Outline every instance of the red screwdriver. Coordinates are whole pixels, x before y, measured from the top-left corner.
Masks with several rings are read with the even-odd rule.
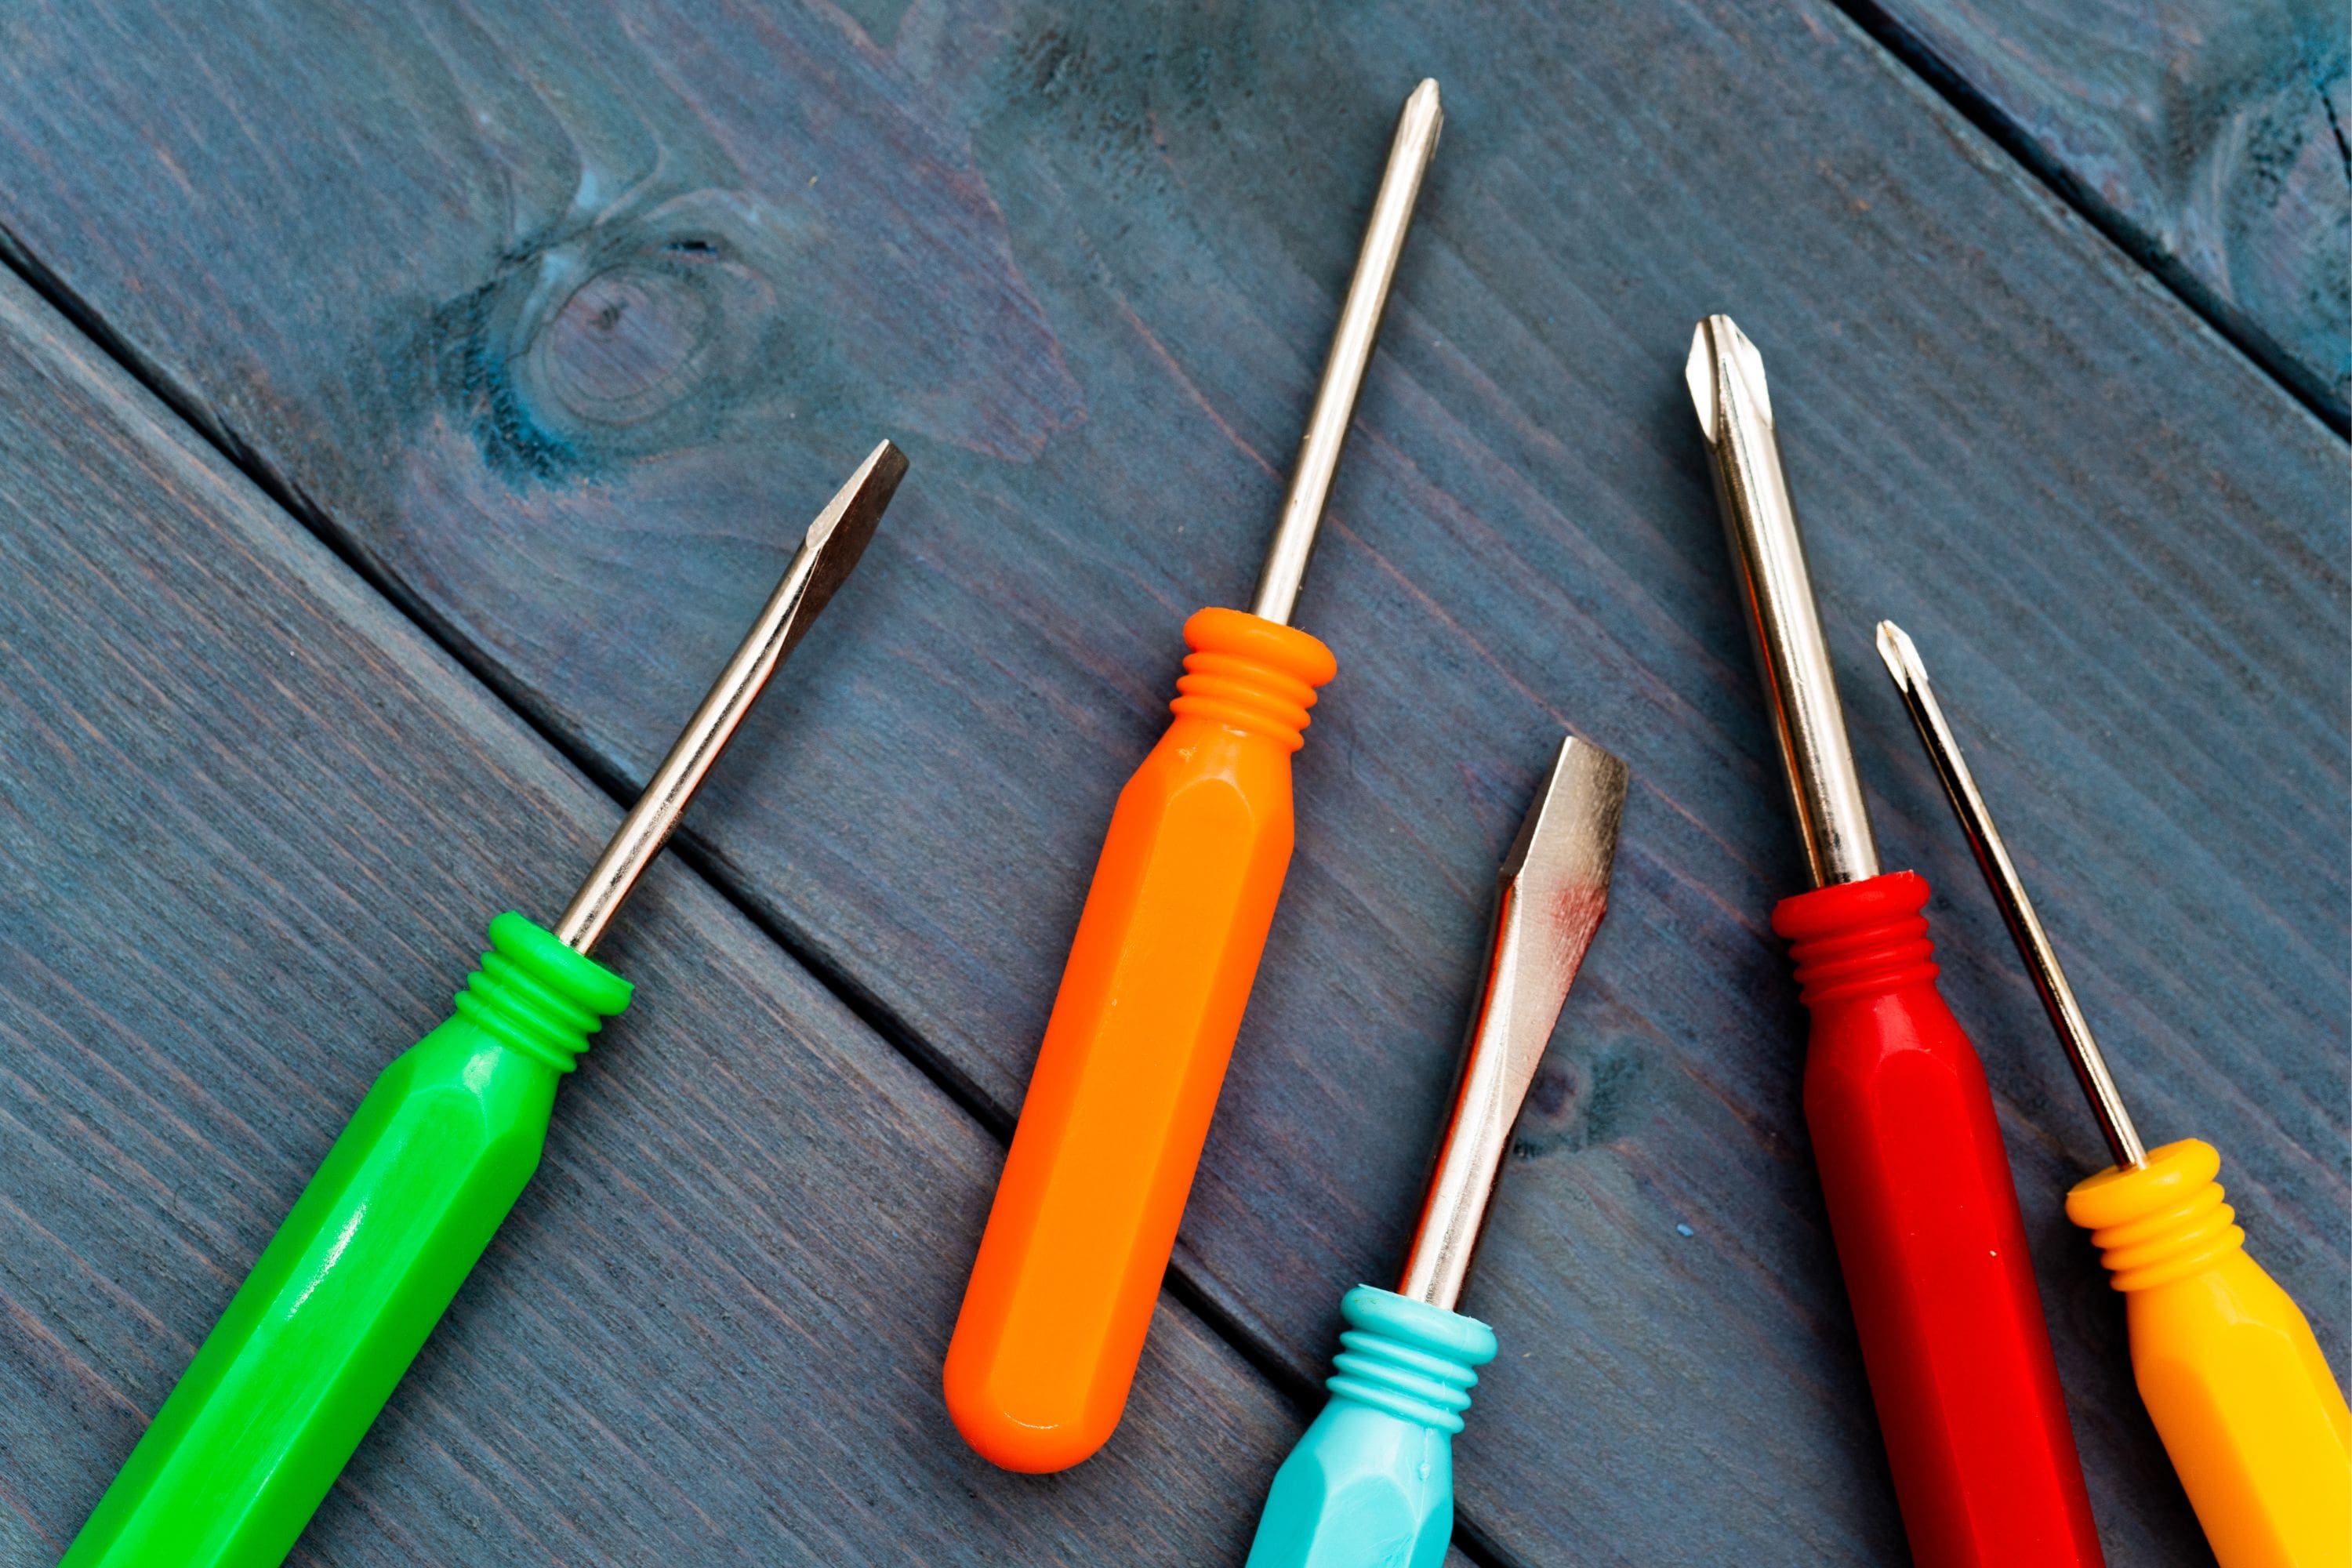
[[[1982,1065],[1940,995],[1924,909],[1929,888],[1914,871],[1882,873],[1807,573],[1759,354],[1727,316],[1714,315],[1698,325],[1686,368],[1814,889],[1780,901],[1771,926],[1790,942],[1801,999],[1812,1016],[1802,1097],[1821,1180],[1909,1542],[1918,1568],[2086,1568],[2103,1563],[2027,1248],[2020,1208]]]

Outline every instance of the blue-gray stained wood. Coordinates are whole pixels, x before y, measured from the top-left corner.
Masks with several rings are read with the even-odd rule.
[[[618,809],[13,278],[0,282],[0,1555],[13,1568],[54,1563],[380,1067],[443,1016],[499,908],[558,908]],[[960,1292],[940,1267],[983,1216],[996,1162],[989,1135],[695,875],[656,868],[600,954],[640,988],[564,1087],[542,1168],[295,1553],[299,1564],[629,1564],[1225,1563],[1239,1555],[1269,1470],[1298,1428],[1289,1405],[1183,1309],[1164,1305],[1119,1451],[1059,1479],[1005,1478],[959,1442],[938,1400],[936,1361]]]
[[[842,9],[496,5],[180,21],[161,6],[21,11],[0,62],[0,231],[29,270],[525,713],[615,784],[643,776],[784,559],[803,516],[878,434],[899,438],[915,466],[866,563],[713,784],[685,848],[715,882],[1001,1132],[1013,1116],[1111,798],[1162,724],[1185,613],[1247,594],[1399,100],[1424,71],[1445,83],[1449,121],[1299,616],[1340,658],[1299,759],[1300,847],[1181,1242],[1177,1272],[1226,1332],[1304,1390],[1325,1366],[1342,1289],[1395,1268],[1444,1100],[1498,856],[1562,727],[1619,751],[1635,776],[1613,905],[1535,1091],[1467,1304],[1504,1338],[1458,1448],[1463,1534],[1494,1563],[1899,1563],[1903,1550],[1797,1104],[1802,1024],[1766,918],[1801,879],[1680,370],[1696,317],[1727,308],[1761,345],[1887,857],[1934,879],[1948,995],[1982,1047],[2005,1122],[2102,1532],[2116,1564],[2204,1562],[2193,1522],[2129,1385],[2119,1306],[2058,1201],[2102,1149],[1868,647],[1881,614],[1917,636],[2147,1131],[2212,1138],[2259,1256],[2304,1301],[2339,1364],[2348,1328],[2345,448],[2317,419],[1831,6],[1727,0],[1507,10],[868,2]],[[954,1289],[977,1228],[922,1260]]]
[[[2144,0],[2054,5],[2034,0],[1856,0],[1852,7],[1902,52],[1984,114],[2004,140],[2291,385],[2342,426],[2352,400],[2352,37],[2343,5],[2326,0]]]

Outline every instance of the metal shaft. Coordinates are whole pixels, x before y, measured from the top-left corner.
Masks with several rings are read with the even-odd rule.
[[[1424,79],[1409,97],[1402,110],[1386,166],[1296,462],[1276,532],[1251,606],[1253,615],[1288,625],[1300,589],[1427,165],[1444,122],[1438,84]]]
[[[685,808],[778,666],[795,646],[857,562],[908,466],[900,450],[887,439],[877,445],[813,522],[773,594],[554,927],[558,939],[583,954],[592,952],[617,910],[674,830]]]
[[[1932,690],[1925,667],[1908,636],[1892,621],[1881,621],[1876,635],[1877,648],[1901,694],[2011,933],[2022,957],[2118,1167],[2132,1168],[2146,1164],[2147,1152],[2093,1034]]]
[[[1514,1123],[1579,968],[1605,910],[1628,774],[1622,760],[1573,736],[1564,741],[1498,875],[1498,895],[1485,984],[1472,1026],[1463,1074],[1398,1293],[1451,1310],[1459,1299]]]
[[[1813,596],[1796,518],[1780,462],[1775,424],[1760,355],[1729,317],[1717,314],[1698,324],[1686,364],[1686,378],[1709,449],[1713,476],[1755,651],[1811,877],[1816,887],[1866,879],[1880,874],[1880,864]]]

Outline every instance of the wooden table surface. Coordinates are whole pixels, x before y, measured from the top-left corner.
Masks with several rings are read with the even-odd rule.
[[[865,563],[787,668],[604,954],[641,993],[564,1089],[542,1171],[296,1552],[315,1564],[1237,1563],[1272,1468],[1317,1404],[1345,1287],[1395,1269],[1454,1066],[1496,858],[1563,729],[1617,751],[1634,774],[1612,908],[1536,1085],[1466,1304],[1504,1339],[1458,1448],[1457,1563],[1849,1564],[1906,1560],[1797,1100],[1803,1027],[1767,914],[1802,880],[1680,369],[1695,319],[1729,310],[1761,347],[1883,847],[1932,879],[1946,991],[1992,1077],[2104,1542],[2117,1568],[2211,1562],[2129,1382],[2119,1302],[2059,1199],[2104,1152],[1868,643],[1880,615],[1916,636],[2146,1132],[2211,1139],[2256,1255],[2300,1300],[2339,1370],[2352,1332],[2352,778],[2347,778],[2347,83],[2341,15],[2300,0],[2040,7],[2029,0],[1647,0],[1629,7],[883,0],[195,7],[144,0],[34,0],[0,26],[0,1565],[54,1562],[383,1061],[435,1021],[499,909],[551,915],[776,574],[808,513],[880,435],[914,466]],[[1449,120],[1298,616],[1340,659],[1298,762],[1299,847],[1126,1424],[1100,1458],[1052,1479],[994,1472],[953,1436],[936,1371],[1111,798],[1163,721],[1186,613],[1251,584],[1399,100],[1422,74],[1444,82]]]

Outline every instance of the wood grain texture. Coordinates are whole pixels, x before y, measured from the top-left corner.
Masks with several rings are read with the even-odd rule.
[[[0,285],[0,1563],[53,1563],[382,1063],[444,1015],[491,910],[554,909],[618,813],[320,548],[11,279]],[[564,1089],[541,1173],[307,1535],[295,1562],[341,1564],[1232,1562],[1274,1464],[1297,1427],[1289,1408],[1186,1311],[1162,1308],[1147,1382],[1115,1456],[1061,1479],[1004,1477],[958,1442],[937,1397],[937,1364],[959,1293],[937,1264],[982,1220],[997,1161],[993,1141],[704,884],[675,865],[656,870],[602,954],[641,989]]]
[[[2204,1551],[2127,1381],[2118,1307],[2057,1201],[2101,1149],[1868,649],[1871,620],[1891,613],[1917,636],[2148,1131],[2212,1137],[2257,1246],[2341,1361],[2347,1333],[2346,553],[2341,443],[1830,8],[1747,0],[1488,10],[917,2],[850,7],[426,5],[187,26],[142,5],[20,11],[0,71],[0,229],[195,415],[592,766],[641,777],[782,563],[803,515],[877,434],[899,437],[915,468],[876,544],[688,829],[709,874],[1001,1124],[1013,1115],[1110,800],[1162,722],[1185,613],[1247,592],[1399,98],[1423,70],[1446,83],[1450,119],[1300,616],[1341,658],[1299,761],[1300,848],[1181,1244],[1180,1268],[1230,1324],[1302,1379],[1321,1374],[1344,1286],[1395,1268],[1451,1073],[1495,863],[1563,725],[1624,754],[1635,775],[1614,903],[1535,1094],[1469,1302],[1505,1339],[1460,1449],[1464,1529],[1507,1563],[1896,1562],[1902,1550],[1797,1106],[1801,1023],[1766,914],[1801,879],[1679,368],[1695,318],[1727,308],[1762,345],[1888,857],[1936,879],[1950,998],[1984,1050],[2008,1130],[2102,1529],[2116,1564],[2196,1563]],[[977,1227],[926,1261],[959,1279]]]
[[[2343,8],[2322,0],[1858,0],[1852,7],[1905,54],[1992,114],[2044,174],[2341,426],[2352,399],[2352,56]]]

